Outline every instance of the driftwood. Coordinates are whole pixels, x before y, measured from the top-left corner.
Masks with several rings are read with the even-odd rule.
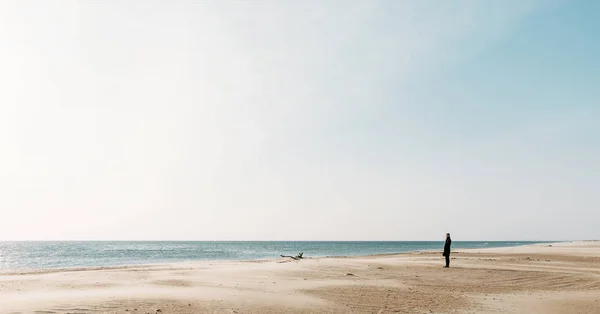
[[[300,253],[296,256],[291,256],[283,255],[279,255],[283,258],[290,258],[296,260],[303,259],[303,252]]]

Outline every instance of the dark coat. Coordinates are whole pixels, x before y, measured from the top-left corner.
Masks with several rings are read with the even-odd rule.
[[[445,242],[443,256],[448,256],[450,255],[450,251],[451,243],[452,242],[450,238],[447,238]]]

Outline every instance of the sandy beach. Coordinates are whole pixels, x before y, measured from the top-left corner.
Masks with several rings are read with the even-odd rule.
[[[358,257],[311,258],[295,261],[288,259],[240,262],[201,262],[105,269],[82,269],[63,271],[42,271],[27,273],[1,273],[0,278],[0,313],[600,313],[600,242],[585,241],[475,250],[458,250],[453,252],[451,268],[445,270],[440,252],[421,252],[393,255]]]

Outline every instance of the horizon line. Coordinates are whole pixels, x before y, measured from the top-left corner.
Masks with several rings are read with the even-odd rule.
[[[0,243],[4,242],[435,242],[444,241],[444,239],[436,240],[138,240],[125,240],[121,239],[117,240],[80,239],[62,240],[57,240],[53,239],[51,240],[0,240]],[[456,240],[453,242],[563,242],[586,241],[600,241],[596,239],[585,239],[559,240],[551,239],[549,240]]]

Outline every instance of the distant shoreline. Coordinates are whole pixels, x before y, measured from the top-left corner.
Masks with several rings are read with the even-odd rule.
[[[140,269],[164,266],[162,267],[186,264],[214,264],[238,262],[243,263],[270,262],[276,262],[283,259],[278,256],[266,257],[244,259],[191,259],[167,261],[139,261],[139,263],[129,263],[110,265],[99,265],[64,267],[30,268],[0,269],[0,275],[12,275],[35,274],[66,272],[113,270]],[[397,252],[362,254],[328,255],[319,255],[315,256],[305,255],[305,260],[324,259],[351,259],[389,257],[419,253],[429,253],[441,251],[443,247],[438,248],[406,250]],[[490,247],[491,248],[506,248],[537,245],[548,245],[560,243],[572,242],[574,241],[512,241],[508,242],[498,241],[457,241],[453,243],[453,250],[467,251],[470,250],[485,250],[490,248],[485,247],[477,248],[461,247],[460,244],[479,244],[483,243],[508,244],[504,246],[502,245]],[[444,242],[440,241],[390,241],[387,243],[431,243],[440,244]],[[359,242],[350,241],[332,242],[324,241],[320,243],[382,243],[381,241]],[[154,243],[143,241],[127,241],[127,243]],[[306,242],[294,242],[297,243],[314,243],[319,241],[308,241]],[[104,243],[119,243],[111,241],[98,241]],[[239,242],[242,243],[262,243],[260,242]],[[171,241],[159,241],[163,243],[171,243]],[[232,243],[230,242],[213,242],[216,243]]]

